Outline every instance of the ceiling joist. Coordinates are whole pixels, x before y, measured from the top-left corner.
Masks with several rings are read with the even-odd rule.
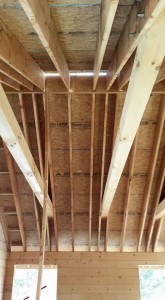
[[[107,89],[110,89],[115,80],[126,63],[141,41],[144,35],[145,35],[161,12],[164,8],[164,0],[143,0],[140,2],[135,0],[135,3],[131,10],[130,15],[129,15],[122,33],[114,53],[110,62],[107,74]]]
[[[4,142],[14,158],[20,169],[25,177],[31,188],[36,197],[43,207],[44,195],[44,183],[36,165],[33,157],[19,125],[10,105],[5,93],[1,85],[0,86],[0,99],[1,97],[0,106],[0,134]],[[49,216],[52,216],[52,203],[49,197],[47,200],[48,212]]]
[[[163,60],[165,52],[165,41],[164,37],[165,33],[165,9],[159,16],[148,32],[143,38],[137,49],[127,93],[117,135],[112,157],[105,189],[102,206],[102,217],[107,217],[109,212],[112,201],[128,156],[134,139],[147,104],[155,81],[158,74],[158,70]]]
[[[42,90],[44,90],[45,86],[45,78],[44,73],[38,65],[33,59],[27,51],[16,38],[0,20],[0,59],[3,61],[35,85]]]
[[[102,0],[101,4],[100,15],[100,19],[99,24],[97,41],[96,46],[96,50],[94,64],[94,72],[93,89],[95,90],[97,83],[104,56],[108,41],[111,31],[112,26],[116,12],[118,6],[119,0]]]
[[[26,14],[39,37],[43,45],[51,59],[60,75],[67,89],[69,90],[70,84],[70,79],[68,66],[59,41],[58,34],[55,24],[51,15],[50,7],[48,5],[47,1],[31,0],[19,0],[19,1],[23,8]]]

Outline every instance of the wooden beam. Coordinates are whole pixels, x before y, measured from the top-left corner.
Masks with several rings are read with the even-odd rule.
[[[96,99],[95,98],[95,94],[93,94],[92,97],[92,104],[91,121],[91,145],[90,162],[90,188],[89,205],[89,237],[88,250],[91,251],[91,244],[92,226],[92,208],[93,190],[93,170],[94,146],[94,134],[95,116],[95,103]]]
[[[69,134],[69,154],[70,172],[70,180],[71,198],[71,215],[72,233],[72,251],[74,251],[74,203],[73,186],[73,169],[72,162],[73,164],[72,151],[72,136],[71,119],[71,93],[69,93],[68,96],[68,116]]]
[[[32,91],[33,89],[33,85],[30,81],[25,78],[19,73],[13,69],[7,64],[4,61],[0,60],[0,72],[7,76],[11,79],[15,81],[21,85],[25,87],[29,90]]]
[[[126,234],[127,224],[128,217],[129,207],[131,192],[131,186],[133,178],[134,166],[135,162],[135,158],[137,146],[137,142],[138,132],[135,137],[135,139],[130,152],[129,163],[129,172],[127,181],[126,194],[125,200],[124,213],[122,229],[121,237],[120,250],[122,252],[124,248],[125,238]]]
[[[118,128],[118,122],[117,113],[119,106],[119,96],[117,95],[116,94],[115,105],[114,119],[113,132],[112,148],[112,154],[113,152],[114,146],[117,132]],[[109,227],[109,213],[106,221],[105,239],[104,250],[106,253],[107,251],[108,243]]]
[[[17,216],[20,232],[22,243],[24,251],[26,251],[27,248],[26,243],[26,239],[24,226],[23,215],[22,210],[21,201],[18,188],[17,178],[15,170],[14,162],[13,158],[10,153],[4,142],[4,148],[6,157],[7,165],[9,171],[9,175],[12,189],[15,206],[17,214]]]
[[[161,193],[162,190],[165,177],[165,148],[163,153],[161,161],[159,171],[156,185],[154,193],[152,208],[152,209],[148,226],[147,230],[146,243],[146,252],[147,250],[148,252],[151,241],[152,236],[155,223],[155,219],[156,209],[160,199]]]
[[[150,157],[148,173],[144,193],[143,202],[142,200],[141,214],[139,226],[138,241],[137,250],[139,251],[141,244],[144,229],[148,207],[153,180],[155,171],[158,154],[162,134],[164,125],[165,117],[165,97],[162,97],[160,100],[159,114],[158,115],[157,121],[157,125],[155,130],[153,144],[151,153]]]
[[[153,236],[153,252],[157,251],[156,250],[159,237],[162,227],[163,223],[163,217],[161,218],[160,219],[156,221],[155,226],[155,228]]]
[[[3,89],[0,84],[0,100],[1,98],[0,105],[0,134],[2,138],[15,160],[30,186],[33,192],[40,203],[43,207],[44,193],[44,183],[36,165],[27,143],[22,132],[14,114],[7,98]],[[47,200],[48,212],[51,217],[52,215],[52,203],[49,197]]]
[[[159,71],[158,75],[156,79],[156,83],[158,83],[164,80],[165,78],[165,57],[163,61],[163,62]]]
[[[102,212],[102,217],[107,217],[109,212],[112,201],[116,190],[129,153],[131,147],[137,131],[148,101],[151,92],[158,73],[159,66],[160,66],[164,57],[165,45],[165,39],[163,38],[165,33],[165,10],[159,16],[148,32],[144,37],[138,47],[135,59],[127,93],[121,118],[117,135],[109,171],[103,199]]]
[[[12,88],[17,91],[21,90],[20,89],[20,86],[17,82],[13,81],[10,77],[9,79],[6,75],[0,73],[0,82],[6,85],[7,86],[11,87]]]
[[[56,202],[55,185],[54,175],[53,162],[52,151],[51,134],[50,121],[50,117],[49,108],[47,114],[48,114],[48,118],[49,132],[48,140],[49,138],[49,168],[50,178],[51,194],[53,210],[54,229],[55,239],[56,251],[58,251],[58,234],[57,217]],[[48,93],[47,93],[43,95],[43,104],[45,110],[45,100],[47,96],[48,98]]]
[[[101,227],[101,208],[103,193],[104,178],[105,162],[105,157],[106,141],[107,129],[108,105],[108,94],[106,94],[105,97],[105,103],[104,120],[104,126],[103,139],[102,156],[101,174],[101,178],[100,193],[100,205],[99,218],[98,235],[98,251],[100,251],[100,245]]]
[[[41,138],[40,120],[39,117],[39,109],[38,105],[37,96],[34,94],[32,94],[32,98],[33,106],[34,116],[36,131],[37,142],[39,157],[40,171],[42,178],[43,176],[44,172],[43,168],[44,170],[43,154],[43,150]]]
[[[8,229],[5,218],[4,209],[2,205],[0,205],[0,224],[1,222],[3,232],[6,245],[7,251],[11,251],[10,240],[9,234],[8,233]]]
[[[141,2],[137,1],[134,4],[128,17],[116,48],[110,62],[107,74],[107,89],[110,89],[115,80],[130,57],[140,43],[146,33],[147,35],[150,29],[150,28],[164,8],[164,0],[142,0]],[[141,13],[144,13],[144,17],[143,17]]]
[[[45,254],[45,244],[46,238],[47,218],[47,206],[48,192],[48,188],[49,160],[48,162],[49,156],[49,129],[48,106],[48,100],[46,97],[45,104],[45,158],[44,177],[44,203],[43,210],[42,227],[41,246],[41,248],[39,260],[39,265],[38,278],[37,285],[36,300],[40,300],[41,293],[42,277],[43,273],[43,269]]]
[[[165,216],[165,199],[159,203],[156,209],[155,220],[157,220]]]
[[[28,18],[35,30],[45,49],[50,57],[61,77],[67,89],[69,90],[70,84],[70,79],[68,66],[59,41],[58,34],[53,18],[51,14],[50,8],[48,5],[47,1],[43,0],[42,3],[38,0],[19,0]]]
[[[44,90],[45,84],[45,78],[44,73],[38,65],[33,59],[27,51],[20,43],[12,33],[8,30],[7,26],[2,23],[0,20],[0,59],[9,65],[15,70],[30,81],[31,82],[42,90]]]
[[[134,52],[127,62],[121,71],[117,79],[118,81],[118,87],[119,91],[123,91],[124,87],[126,86],[130,79],[131,74],[134,61],[135,55],[135,53]],[[165,78],[165,58],[161,66],[157,77],[155,83],[156,84],[164,80]]]
[[[27,112],[25,102],[23,99],[23,95],[19,94],[19,100],[21,111],[22,120],[23,124],[23,129],[25,138],[29,147],[30,150],[31,146],[28,127]],[[35,196],[33,192],[33,199],[34,207],[36,222],[39,243],[40,243],[41,235],[41,229],[40,220],[38,204]]]
[[[93,85],[93,89],[95,90],[97,83],[104,56],[107,45],[109,38],[111,32],[112,26],[116,12],[118,6],[119,0],[102,0],[101,5],[100,14],[100,18],[98,32],[96,47],[96,50],[94,64],[94,72]]]

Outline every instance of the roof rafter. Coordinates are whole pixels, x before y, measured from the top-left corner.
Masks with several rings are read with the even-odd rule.
[[[47,1],[43,0],[42,1],[36,0],[19,0],[19,1],[36,32],[51,59],[60,75],[67,89],[69,90],[70,84],[70,79],[68,66],[59,41],[58,34],[55,24],[51,15],[50,7],[48,5]]]
[[[100,18],[98,32],[96,48],[96,51],[94,63],[94,70],[93,89],[95,90],[97,83],[104,56],[106,48],[110,34],[113,22],[116,12],[118,6],[119,0],[102,0],[101,5],[100,14]]]
[[[11,79],[15,81],[21,85],[25,87],[31,91],[33,90],[33,84],[19,73],[13,69],[7,64],[4,61],[0,60],[0,72],[7,76]]]
[[[11,250],[10,239],[8,232],[8,229],[7,224],[5,219],[5,215],[3,206],[1,204],[0,209],[0,224],[1,222],[3,232],[6,245],[7,251],[10,251]]]
[[[109,212],[112,201],[115,193],[131,147],[147,104],[156,78],[158,74],[158,69],[161,64],[164,57],[165,41],[163,37],[165,33],[165,25],[164,21],[165,15],[165,9],[159,16],[139,45],[136,54],[132,72],[122,114],[116,139],[113,153],[103,198],[102,211],[102,217],[107,217]],[[157,51],[158,47],[160,51]],[[145,84],[145,89],[143,88]]]
[[[39,172],[24,136],[19,125],[10,105],[5,93],[1,85],[0,86],[0,99],[1,97],[0,106],[0,134],[19,167],[26,179],[41,205],[43,207],[44,193],[44,185],[43,180]],[[49,197],[47,200],[48,212],[51,217],[52,215],[52,203]]]
[[[26,243],[26,239],[24,225],[22,209],[21,201],[18,188],[18,184],[15,169],[14,162],[13,158],[5,144],[4,142],[4,148],[6,157],[7,165],[9,171],[9,175],[12,189],[15,206],[17,214],[18,221],[20,232],[22,243],[24,251],[26,251],[27,246]]]
[[[165,216],[165,199],[159,203],[156,209],[155,218],[156,220],[161,218]]]
[[[38,65],[33,59],[30,55],[17,39],[12,34],[4,24],[0,20],[0,29],[1,27],[0,34],[0,59],[6,63],[24,77],[26,78],[35,85],[42,90],[44,90],[45,86],[45,78],[44,73]]]
[[[132,8],[127,20],[123,31],[121,35],[113,56],[112,57],[109,66],[107,74],[107,89],[109,89],[112,85],[122,69],[142,39],[144,35],[150,28],[163,9],[164,7],[164,0],[143,0],[142,2],[136,1]],[[142,11],[144,15],[142,18]],[[138,22],[136,21],[138,17]]]
[[[137,249],[139,250],[140,248],[143,234],[148,207],[150,196],[154,175],[156,165],[160,143],[165,119],[165,97],[163,97],[160,102],[160,106],[158,115],[157,124],[155,131],[152,149],[150,157],[149,166],[146,184],[144,192],[144,195],[142,203],[141,214],[139,226],[138,240],[138,244]]]
[[[23,99],[23,95],[19,94],[19,99],[21,110],[22,119],[24,135],[26,140],[29,147],[30,149],[31,147],[29,133],[28,127],[27,112],[26,106],[24,101]],[[41,233],[41,229],[40,220],[38,204],[35,196],[33,192],[33,199],[34,207],[36,222],[37,229],[38,233],[38,238],[40,244]]]

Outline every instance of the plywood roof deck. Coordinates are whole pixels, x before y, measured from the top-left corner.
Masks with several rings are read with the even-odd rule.
[[[0,80],[4,89],[17,121],[26,137],[21,111],[25,108],[27,120],[27,127],[30,143],[30,149],[39,170],[41,169],[33,103],[34,95],[38,104],[39,112],[39,125],[41,133],[42,152],[45,153],[45,116],[43,100],[45,94],[49,104],[52,163],[54,182],[53,188],[49,177],[49,194],[55,208],[54,217],[49,218],[49,228],[51,240],[51,250],[66,251],[129,251],[146,251],[153,251],[154,236],[152,242],[147,238],[155,207],[164,197],[164,188],[161,187],[160,197],[155,205],[159,177],[163,177],[161,167],[164,163],[165,128],[159,122],[165,123],[163,112],[165,85],[163,71],[164,62],[162,63],[161,74],[151,90],[149,100],[139,126],[134,149],[130,152],[121,176],[107,219],[100,217],[101,206],[100,199],[101,181],[104,191],[120,121],[129,85],[134,57],[124,85],[119,91],[118,87],[119,77],[114,83],[111,88],[107,91],[106,77],[99,77],[97,87],[93,91],[93,78],[71,77],[69,92],[63,82],[65,77],[47,78],[45,88],[41,70],[41,80],[31,78],[24,68],[20,69],[9,56],[9,62],[1,56],[3,61],[10,69],[4,72],[0,63],[0,72],[3,76]],[[50,0],[47,4],[51,12],[51,16],[55,23],[62,49],[70,70],[93,70],[95,55],[101,4],[101,0],[81,1],[66,1]],[[0,5],[0,20],[6,25],[9,30],[25,48],[24,55],[30,54],[39,67],[45,71],[56,71],[55,67],[19,2],[15,0],[3,1]],[[37,201],[37,209],[32,190],[15,162],[14,162],[26,239],[27,250],[40,250],[40,231],[43,209]],[[23,250],[17,213],[14,201],[12,188],[2,139],[0,142],[0,201],[4,207],[4,214],[11,243],[11,250]],[[115,53],[117,45],[127,20],[134,1],[130,0],[125,1],[120,0],[117,9],[102,64],[101,70],[108,70],[109,64]],[[165,220],[162,219],[161,230],[157,242],[156,251],[165,252]],[[46,245],[46,251],[50,246],[47,232]],[[137,39],[137,33],[133,36],[129,33],[129,39]],[[148,190],[149,202],[144,199]],[[151,166],[153,157],[155,158],[155,165]],[[147,205],[144,216],[144,210],[145,200]],[[150,175],[153,167],[153,179]],[[160,133],[160,140],[155,140]],[[40,221],[36,222],[38,214]],[[155,145],[157,143],[158,155]],[[20,96],[23,103],[20,103]]]

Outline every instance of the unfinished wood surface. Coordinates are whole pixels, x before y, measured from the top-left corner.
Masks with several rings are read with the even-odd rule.
[[[161,218],[165,216],[165,199],[161,201],[158,205],[156,209],[155,218],[156,220]]]
[[[19,100],[21,112],[23,127],[24,135],[26,140],[29,147],[29,149],[31,149],[31,145],[30,141],[29,130],[27,115],[27,109],[25,103],[25,101],[23,99],[23,95],[19,94]],[[33,192],[33,199],[35,215],[36,219],[36,223],[38,235],[38,240],[40,245],[41,235],[41,228],[40,221],[39,210],[37,200]]]
[[[69,90],[70,84],[69,71],[68,66],[59,41],[58,34],[54,21],[52,18],[50,9],[48,5],[47,6],[47,1],[42,1],[42,5],[39,0],[19,0],[23,8],[42,43],[48,54],[53,62],[63,81],[68,90]]]
[[[153,201],[152,206],[152,214],[151,214],[147,230],[146,250],[147,252],[149,249],[149,248],[151,241],[152,236],[155,223],[155,217],[156,209],[160,199],[161,194],[164,181],[165,177],[165,151],[163,151],[162,157],[159,170],[157,181],[155,189]]]
[[[72,126],[71,128],[72,120],[72,98],[70,93],[69,92],[68,99],[68,117],[69,135],[69,152],[70,170],[70,184],[71,202],[71,214],[72,232],[72,251],[74,251],[74,237],[75,233],[74,224],[74,203],[73,186],[73,162],[72,145]]]
[[[130,152],[129,163],[129,172],[127,182],[126,195],[125,199],[124,212],[123,222],[121,236],[121,246],[120,250],[123,251],[125,242],[126,233],[128,217],[129,209],[129,205],[131,194],[131,183],[133,178],[134,170],[135,160],[135,156],[137,148],[137,145],[138,133],[137,133]]]
[[[19,73],[26,78],[31,82],[42,90],[44,89],[45,81],[44,73],[37,64],[28,53],[26,50],[20,43],[16,38],[17,37],[13,36],[6,26],[1,21],[0,24],[1,29],[0,34],[0,59],[9,65]]]
[[[119,91],[122,91],[129,81],[130,79],[131,74],[134,61],[135,57],[135,53],[133,53],[121,71],[117,79],[118,81],[118,87]],[[165,78],[165,58],[159,70],[158,76],[157,77],[155,83],[156,84],[164,80]]]
[[[67,252],[55,253],[45,252],[45,265],[53,265],[55,260],[58,267],[58,284],[57,295],[58,299],[70,299],[71,296],[74,300],[79,299],[95,299],[99,300],[100,298],[106,300],[110,299],[129,300],[140,300],[139,280],[138,269],[139,265],[155,265],[159,266],[163,264],[165,257],[164,253],[105,253],[93,252],[89,253],[75,252]],[[39,253],[33,251],[33,258],[31,257],[32,252],[25,254],[16,252],[8,255],[5,282],[5,289],[4,300],[9,300],[11,295],[12,281],[12,276],[15,264],[21,265],[22,264],[37,264]]]
[[[2,300],[4,296],[4,286],[5,274],[6,264],[7,250],[6,246],[5,239],[3,232],[3,229],[2,228],[3,224],[0,224],[0,299]]]
[[[117,135],[114,149],[104,194],[102,209],[102,217],[107,217],[115,192],[123,170],[126,161],[132,144],[141,120],[145,109],[156,78],[158,73],[158,68],[161,64],[164,57],[165,41],[162,37],[164,36],[165,28],[164,18],[165,16],[165,10],[159,16],[148,32],[148,33],[142,40],[138,47],[134,63],[130,81],[119,126],[119,130]],[[159,35],[157,33],[159,29]],[[160,51],[157,51],[158,47]],[[143,87],[145,84],[145,90]],[[160,31],[161,27],[162,31]]]
[[[5,217],[4,210],[3,206],[1,204],[0,209],[0,220],[1,226],[2,228],[0,230],[2,231],[1,234],[3,237],[4,235],[5,244],[6,242],[6,246],[8,253],[11,250],[10,245],[10,237],[8,232],[8,228]]]
[[[1,136],[9,150],[19,167],[37,198],[43,207],[44,193],[43,181],[42,179],[29,148],[14,114],[8,100],[1,85],[0,87],[0,94],[1,98],[0,109],[0,132]],[[47,200],[48,212],[49,215],[52,215],[52,203],[49,197]]]
[[[20,232],[22,243],[24,251],[26,251],[27,247],[26,242],[26,238],[25,233],[23,216],[21,204],[21,201],[18,188],[17,176],[15,171],[14,160],[6,145],[4,144],[4,148],[6,157],[7,165],[9,172],[10,179],[13,195],[15,206],[17,214],[18,221]]]
[[[19,84],[25,87],[29,90],[32,91],[33,89],[33,84],[24,77],[19,73],[13,69],[7,64],[4,61],[0,60],[0,72],[7,76],[11,79],[15,81]]]
[[[155,226],[153,234],[153,252],[155,252],[157,247],[159,237],[163,223],[163,217],[159,219],[155,222]]]
[[[8,87],[10,87],[15,90],[18,91],[20,90],[20,85],[15,81],[10,78],[9,78],[5,75],[0,73],[0,82],[7,86]]]
[[[104,56],[107,45],[111,31],[112,26],[115,16],[119,1],[120,0],[103,0],[101,3],[99,24],[97,40],[96,46],[96,50],[94,64],[94,72],[93,85],[93,89],[95,90],[97,83]]]
[[[164,8],[164,1],[153,0],[148,0],[146,1],[142,1],[142,3],[135,2],[134,6],[132,8],[125,25],[114,53],[111,59],[108,70],[107,77],[107,89],[111,89],[110,88],[119,74],[122,69],[129,58],[141,41],[146,33],[148,34],[148,32],[155,21]],[[145,16],[143,17],[137,15],[141,13],[141,9]],[[138,18],[138,23],[137,21]]]
[[[165,117],[165,97],[162,97],[160,103],[160,107],[158,116],[157,120],[157,124],[154,136],[152,151],[151,152],[149,166],[147,180],[145,188],[143,200],[142,204],[140,221],[139,225],[138,242],[137,248],[139,251],[141,244],[147,213],[151,190],[153,183],[153,181],[155,170],[158,154],[159,149],[164,125]]]
[[[101,178],[100,195],[100,204],[99,219],[98,236],[98,251],[100,251],[100,244],[101,226],[101,208],[103,193],[104,180],[105,172],[105,158],[106,142],[107,130],[107,126],[108,108],[108,94],[106,94],[105,97],[105,106],[104,123],[103,141],[102,153],[102,157],[101,172]]]
[[[49,146],[50,146],[49,143],[49,114],[48,112],[49,108],[48,99],[49,98],[45,97],[45,151],[44,170],[44,202],[43,209],[42,224],[41,243],[41,248],[39,258],[39,266],[37,283],[36,300],[40,300],[41,296],[41,290],[42,282],[43,270],[45,255],[46,235],[46,231],[48,227],[47,210],[48,189],[49,171],[49,151],[50,153]]]
[[[93,192],[93,163],[94,145],[94,140],[95,116],[95,94],[93,94],[92,97],[92,103],[91,120],[91,135],[90,152],[90,187],[89,204],[89,237],[88,246],[88,250],[91,251],[91,247],[92,229],[92,210]]]

